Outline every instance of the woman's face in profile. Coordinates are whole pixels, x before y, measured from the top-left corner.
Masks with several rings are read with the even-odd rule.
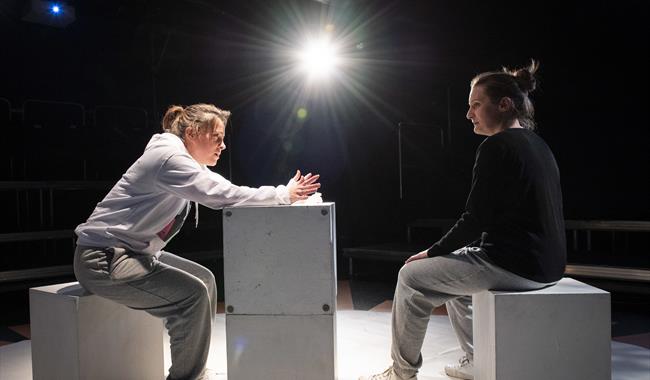
[[[226,149],[224,141],[225,133],[225,127],[222,121],[217,118],[217,124],[213,129],[207,128],[203,131],[196,131],[193,135],[188,133],[185,139],[185,144],[188,151],[193,158],[200,164],[210,166],[216,165],[222,151]]]
[[[476,85],[471,88],[469,99],[469,108],[466,116],[472,123],[474,127],[474,133],[481,135],[490,136],[502,130],[502,118],[498,106],[492,103],[490,99],[485,92],[484,87],[480,85]]]

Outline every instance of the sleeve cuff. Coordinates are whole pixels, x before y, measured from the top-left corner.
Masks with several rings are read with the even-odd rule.
[[[442,249],[436,244],[427,249],[427,256],[430,258],[439,256],[444,255],[444,252],[442,252]]]
[[[282,204],[286,205],[291,204],[289,192],[288,187],[283,185],[279,185],[276,189],[277,193],[277,197],[279,201],[280,204]]]

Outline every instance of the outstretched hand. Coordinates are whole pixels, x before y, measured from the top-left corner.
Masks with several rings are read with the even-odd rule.
[[[297,170],[296,174],[289,182],[287,186],[289,191],[290,198],[290,202],[293,203],[297,201],[306,199],[320,188],[320,183],[316,182],[320,176],[317,174],[313,176],[311,172],[304,176],[302,176],[300,170]]]

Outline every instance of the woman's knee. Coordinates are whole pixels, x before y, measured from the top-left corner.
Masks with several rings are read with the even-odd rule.
[[[215,287],[216,287],[216,279],[212,271],[206,268],[206,274],[205,281],[206,285],[209,289]]]
[[[419,276],[422,275],[422,271],[418,268],[417,262],[407,264],[403,265],[399,272],[398,277],[398,285],[405,286],[411,288],[415,288],[417,285]]]
[[[191,304],[209,301],[209,292],[207,287],[203,280],[196,277],[192,277],[189,281],[182,285],[187,291],[187,299]]]
[[[216,280],[214,275],[211,270],[195,262],[195,266],[192,271],[194,275],[200,279],[208,289],[210,289],[216,286]]]

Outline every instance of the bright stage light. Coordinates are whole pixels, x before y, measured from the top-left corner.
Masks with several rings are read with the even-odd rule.
[[[338,62],[338,59],[336,55],[336,49],[330,43],[328,39],[323,38],[319,40],[310,42],[306,47],[299,55],[302,70],[307,72],[311,76],[317,78],[325,77],[334,69]]]
[[[74,5],[64,2],[48,0],[23,0],[25,6],[21,17],[23,21],[35,23],[61,28],[64,28],[76,20]]]

